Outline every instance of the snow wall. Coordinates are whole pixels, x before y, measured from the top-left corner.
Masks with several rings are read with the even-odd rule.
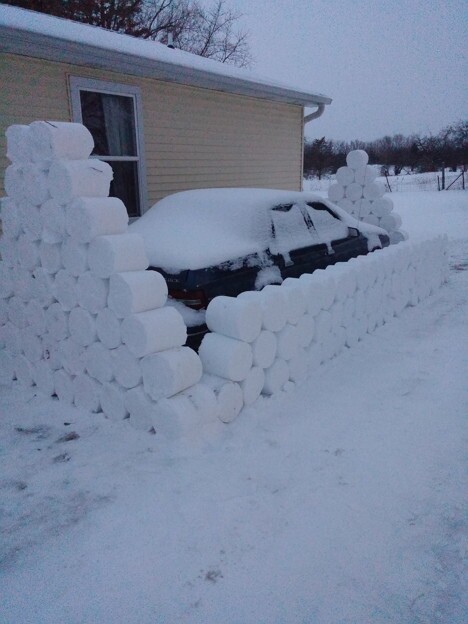
[[[215,397],[213,392],[197,386],[202,374],[202,365],[197,354],[185,346],[186,326],[181,316],[174,308],[166,306],[167,286],[159,272],[147,271],[148,262],[141,237],[127,232],[128,220],[126,208],[119,199],[108,197],[113,172],[107,163],[89,157],[94,146],[91,134],[80,124],[40,121],[27,126],[12,126],[7,131],[7,155],[12,164],[5,171],[6,198],[2,199],[1,214],[3,232],[0,242],[0,383],[9,384],[15,379],[24,386],[36,386],[37,392],[94,412],[101,411],[111,419],[129,418],[131,425],[148,430],[153,427],[172,436],[179,436],[179,427],[194,424],[214,411]]]
[[[384,249],[295,278],[288,278],[280,285],[271,285],[258,292],[243,293],[236,298],[218,297],[209,304],[206,316],[207,324],[212,333],[205,336],[199,351],[204,370],[204,381],[222,388],[219,377],[224,377],[224,384],[236,384],[242,392],[244,405],[252,404],[261,395],[273,395],[287,388],[291,383],[300,384],[313,374],[317,367],[347,348],[352,348],[369,333],[400,314],[408,306],[414,306],[434,292],[448,279],[447,240],[444,236],[418,243],[403,242]]]
[[[243,293],[237,297],[216,297],[207,308],[206,319],[211,333],[205,336],[198,354],[183,346],[187,330],[178,311],[166,305],[167,287],[159,273],[146,270],[148,264],[140,236],[127,233],[128,215],[121,201],[108,195],[113,170],[104,162],[88,158],[93,148],[92,136],[82,125],[54,122],[35,122],[29,126],[12,126],[7,132],[8,157],[12,163],[6,171],[5,186],[8,196],[2,200],[1,214],[3,234],[0,240],[0,383],[35,386],[37,392],[118,420],[127,418],[134,427],[150,430],[152,426],[170,440],[194,435],[212,421],[230,422],[262,396],[269,397],[306,380],[319,365],[358,343],[365,335],[430,295],[447,279],[447,240],[441,237],[420,243],[405,242],[295,279],[289,277],[280,285],[266,286],[262,291]]]
[[[391,244],[395,244],[408,239],[407,233],[400,229],[402,222],[401,216],[393,211],[393,202],[386,192],[385,186],[381,181],[376,181],[377,175],[376,168],[368,165],[368,154],[363,150],[353,150],[347,154],[347,166],[340,167],[336,173],[336,182],[329,187],[328,198],[357,219],[367,223],[381,227],[388,232]]]

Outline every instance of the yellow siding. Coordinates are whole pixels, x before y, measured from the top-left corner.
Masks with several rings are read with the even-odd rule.
[[[182,86],[160,81],[14,55],[0,56],[0,173],[2,181],[6,161],[5,128],[14,123],[29,123],[38,119],[71,120],[71,109],[68,90],[68,76],[84,77],[139,86],[142,92],[146,168],[149,204],[172,192],[194,188],[235,186],[240,187],[246,186],[300,190],[302,174],[302,107],[272,102],[203,89]]]

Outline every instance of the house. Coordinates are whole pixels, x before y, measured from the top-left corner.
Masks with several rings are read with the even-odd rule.
[[[122,198],[132,216],[138,216],[157,200],[171,193],[186,189],[210,187],[265,187],[300,191],[302,182],[304,107],[319,107],[306,120],[320,115],[331,101],[328,97],[261,78],[247,71],[167,47],[162,44],[2,4],[0,8],[0,180],[7,165],[4,132],[9,125],[43,119],[83,122],[95,138],[95,154],[112,165],[115,175],[111,193]]]

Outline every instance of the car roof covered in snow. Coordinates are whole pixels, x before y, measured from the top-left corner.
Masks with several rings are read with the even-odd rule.
[[[301,87],[285,84],[259,76],[247,70],[179,50],[169,48],[163,44],[45,14],[10,6],[0,5],[0,51],[90,67],[103,68],[118,72],[233,93],[304,106],[312,106],[332,103],[330,98]]]
[[[380,228],[359,222],[337,206],[315,193],[266,189],[235,188],[196,189],[177,193],[160,200],[141,217],[130,225],[130,232],[142,234],[151,265],[172,272],[188,269],[193,270],[216,265],[251,254],[264,252],[272,243],[271,222],[271,208],[285,204],[304,204],[308,202],[320,202],[331,208],[346,226],[357,228],[365,234],[386,234]]]

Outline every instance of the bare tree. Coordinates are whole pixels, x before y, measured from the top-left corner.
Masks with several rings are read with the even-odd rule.
[[[218,0],[206,8],[197,0],[107,0],[4,0],[0,0],[4,4],[11,4],[25,8],[47,13],[143,38],[166,42],[171,33],[175,47],[208,58],[242,67],[249,66],[251,61],[247,32],[236,28],[243,14],[232,10],[228,6],[226,0]]]

